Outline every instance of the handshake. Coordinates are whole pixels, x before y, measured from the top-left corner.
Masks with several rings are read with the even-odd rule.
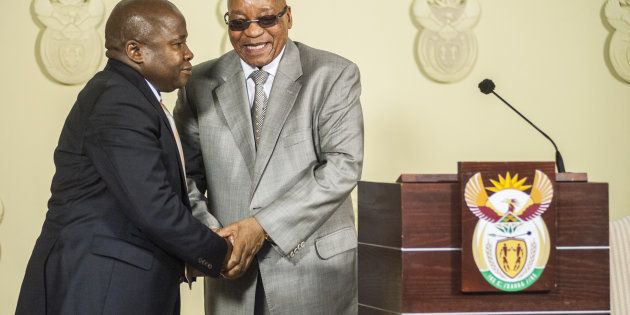
[[[236,279],[243,275],[247,270],[258,252],[261,248],[265,240],[265,232],[255,218],[250,217],[233,223],[223,228],[213,229],[213,231],[227,240],[228,248],[222,268],[221,275],[227,279]],[[193,269],[191,275],[196,277],[199,276],[206,276],[202,273]]]

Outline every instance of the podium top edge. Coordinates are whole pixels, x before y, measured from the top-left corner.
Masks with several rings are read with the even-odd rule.
[[[396,182],[399,183],[439,183],[458,182],[458,174],[401,174],[398,178]]]
[[[588,180],[587,173],[574,173],[566,172],[564,173],[556,173],[556,182],[587,182]]]
[[[458,182],[458,174],[401,174],[396,181],[398,183],[453,183]],[[566,172],[564,173],[556,173],[556,182],[587,182],[588,178],[587,173],[570,173]]]

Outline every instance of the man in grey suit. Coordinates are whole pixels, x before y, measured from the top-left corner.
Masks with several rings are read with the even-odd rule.
[[[217,59],[196,66],[186,87],[180,90],[175,116],[182,137],[186,159],[189,193],[194,215],[221,235],[232,240],[234,247],[222,279],[206,279],[206,314],[357,314],[357,239],[350,193],[360,178],[363,158],[363,122],[360,101],[360,80],[357,66],[344,58],[288,39],[288,31],[292,25],[291,8],[282,0],[229,0],[225,18],[233,50]]]

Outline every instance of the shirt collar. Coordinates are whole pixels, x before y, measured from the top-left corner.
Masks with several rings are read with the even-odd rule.
[[[262,70],[266,71],[271,77],[275,77],[279,66],[280,61],[286,48],[286,43],[281,52],[268,64],[262,67]],[[241,58],[240,60],[243,71],[246,79],[251,75],[251,73],[258,69],[257,67],[253,67],[248,64]]]
[[[160,94],[155,88],[149,81],[145,79],[146,82],[158,101],[159,102],[161,102],[161,96]]]

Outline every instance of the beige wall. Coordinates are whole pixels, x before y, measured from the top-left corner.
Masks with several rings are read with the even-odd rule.
[[[410,17],[411,1],[320,0],[316,1],[292,1],[294,26],[290,36],[295,40],[338,53],[356,62],[362,73],[366,142],[366,151],[363,180],[392,181],[401,173],[456,173],[456,161],[527,160],[552,160],[554,152],[550,144],[493,97],[480,94],[475,86],[481,80],[489,76],[498,84],[497,92],[509,100],[554,138],[563,153],[568,171],[588,172],[590,181],[610,183],[610,217],[614,219],[630,214],[630,123],[630,84],[615,79],[605,60],[605,47],[610,34],[601,17],[604,0],[572,0],[481,0],[482,16],[475,30],[480,48],[477,63],[468,77],[456,84],[438,84],[424,77],[418,68],[413,54],[417,33]],[[3,73],[0,86],[0,197],[5,207],[4,219],[0,225],[0,313],[13,313],[25,266],[44,218],[53,168],[52,155],[62,124],[81,86],[65,86],[53,82],[43,75],[36,61],[35,42],[40,31],[30,13],[30,1],[6,1],[0,1],[0,39],[4,47],[0,64]],[[196,56],[194,63],[219,56],[224,30],[217,13],[217,1],[180,0],[174,1],[188,18],[190,45]],[[198,284],[192,292],[184,290],[184,314],[201,314],[201,288]],[[108,13],[116,1],[104,0]],[[174,104],[174,94],[166,98]]]

